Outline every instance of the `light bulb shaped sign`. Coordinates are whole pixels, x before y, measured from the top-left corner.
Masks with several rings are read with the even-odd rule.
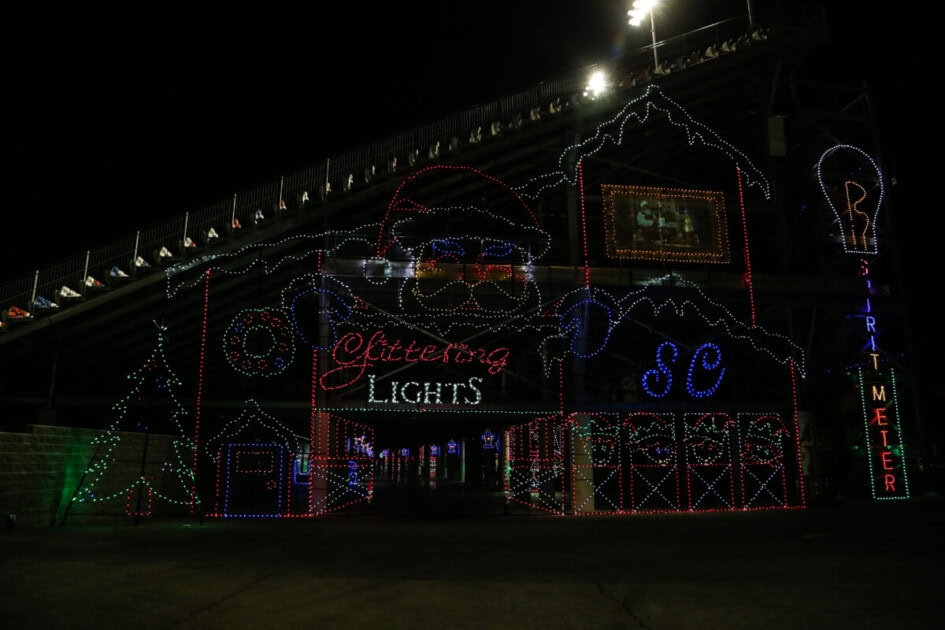
[[[859,148],[841,144],[833,147],[824,152],[818,161],[816,171],[819,184],[828,204],[834,213],[840,229],[840,239],[847,254],[874,254],[878,253],[877,228],[877,216],[885,198],[885,192],[882,174],[875,160]]]

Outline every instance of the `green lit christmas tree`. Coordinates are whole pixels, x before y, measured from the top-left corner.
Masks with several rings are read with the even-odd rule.
[[[126,513],[134,517],[151,515],[154,501],[160,501],[193,511],[199,506],[194,473],[194,440],[185,429],[188,414],[174,393],[182,383],[168,366],[164,350],[166,327],[158,325],[157,340],[153,351],[142,367],[127,376],[132,385],[128,393],[112,407],[115,419],[105,433],[94,441],[96,455],[86,470],[73,502],[80,503],[95,503],[108,506],[124,503]],[[170,437],[170,444],[160,453],[148,453],[149,437],[158,434]],[[122,440],[133,433],[144,434],[140,449],[136,443],[132,449],[121,447]],[[165,456],[156,469],[155,464],[160,456]]]

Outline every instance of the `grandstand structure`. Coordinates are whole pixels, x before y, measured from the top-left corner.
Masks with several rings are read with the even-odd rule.
[[[827,81],[812,71],[829,35],[821,11],[784,5],[775,14],[733,18],[654,44],[663,63],[654,68],[651,47],[528,88],[329,159],[271,183],[0,286],[3,429],[28,433],[37,425],[102,430],[83,473],[72,472],[62,494],[74,515],[89,506],[142,515],[141,497],[172,510],[222,517],[309,517],[371,503],[376,482],[401,477],[460,482],[503,493],[507,501],[557,515],[798,508],[841,491],[875,499],[908,499],[911,454],[924,448],[886,184],[868,87],[857,77]],[[160,466],[144,459],[118,471],[111,448],[128,432],[169,436]]]

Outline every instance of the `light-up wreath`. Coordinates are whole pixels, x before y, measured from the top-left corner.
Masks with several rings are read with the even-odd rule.
[[[262,309],[244,309],[230,323],[224,337],[224,346],[225,354],[233,369],[247,376],[274,376],[283,372],[291,363],[294,357],[294,347],[293,332],[289,317],[281,308],[264,308]]]

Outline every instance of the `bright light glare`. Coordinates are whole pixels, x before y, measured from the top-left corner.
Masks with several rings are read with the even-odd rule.
[[[587,85],[585,89],[585,94],[590,94],[595,98],[599,96],[606,88],[606,79],[604,73],[601,71],[595,71],[590,77]]]
[[[633,8],[627,12],[630,17],[629,24],[633,26],[638,26],[641,24],[642,20],[652,8],[657,4],[657,0],[635,0],[633,3]]]

